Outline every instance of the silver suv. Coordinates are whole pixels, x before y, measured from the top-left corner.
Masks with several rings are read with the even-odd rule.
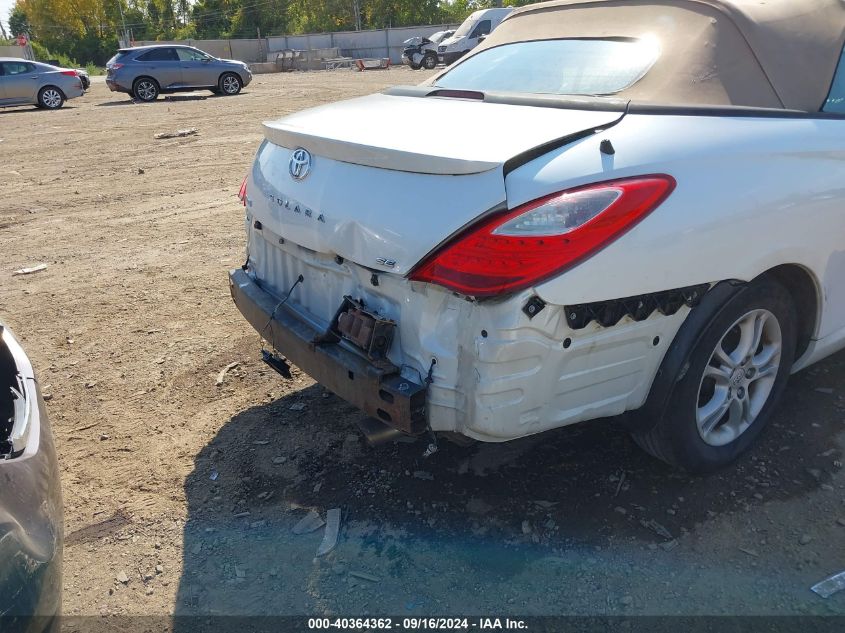
[[[129,93],[139,101],[153,101],[162,93],[208,89],[217,94],[228,95],[238,94],[242,88],[250,83],[252,75],[247,65],[241,61],[218,59],[194,47],[176,45],[154,45],[119,50],[108,62],[106,82],[110,90]]]

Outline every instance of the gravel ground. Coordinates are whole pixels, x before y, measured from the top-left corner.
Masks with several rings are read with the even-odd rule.
[[[237,98],[211,97],[208,93],[137,106],[96,80],[90,93],[56,113],[22,108],[0,110],[0,316],[21,336],[39,371],[59,447],[66,507],[65,613],[85,615],[128,614],[800,614],[845,614],[845,592],[821,600],[808,587],[845,567],[845,478],[841,464],[845,434],[845,354],[794,376],[779,412],[758,446],[733,467],[706,479],[683,475],[642,454],[611,421],[597,422],[503,445],[448,446],[426,459],[419,443],[368,448],[353,426],[359,414],[296,369],[284,380],[259,361],[259,340],[229,299],[226,272],[243,259],[242,210],[234,196],[261,138],[259,122],[310,106],[423,79],[427,74],[398,68],[380,72],[333,71],[260,76]],[[326,557],[314,558],[324,530],[296,536],[291,528],[311,509],[324,518],[331,507],[342,511],[339,545]],[[156,141],[153,134],[197,127],[195,136]],[[44,262],[47,271],[12,278],[12,270]],[[218,372],[232,362],[237,364],[217,385]]]

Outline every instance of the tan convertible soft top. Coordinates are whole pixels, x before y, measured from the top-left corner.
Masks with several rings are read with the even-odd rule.
[[[660,41],[661,53],[651,70],[640,80],[616,96],[645,103],[707,105],[733,105],[818,111],[825,101],[845,43],[845,0],[558,0],[524,7],[511,14],[471,55],[504,43],[545,39],[655,36]]]

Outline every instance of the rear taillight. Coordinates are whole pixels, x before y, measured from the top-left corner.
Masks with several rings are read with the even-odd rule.
[[[77,71],[73,70],[64,70],[60,71],[62,75],[77,77],[78,75]]]
[[[110,65],[109,65],[107,69],[112,71],[117,70],[123,67],[125,65],[122,63],[114,63]]]
[[[675,187],[676,181],[669,175],[658,174],[604,182],[556,193],[525,204],[513,210],[491,216],[470,227],[425,258],[409,275],[414,280],[435,283],[465,295],[484,297],[517,291],[538,283],[575,265],[596,252],[624,233],[665,200]]]
[[[242,201],[243,206],[247,206],[247,177],[245,176],[240,187],[238,194],[238,199]]]

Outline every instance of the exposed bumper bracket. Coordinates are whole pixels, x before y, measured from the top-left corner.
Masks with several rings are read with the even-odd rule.
[[[361,353],[347,347],[343,342],[314,344],[322,335],[286,306],[277,307],[278,299],[261,288],[243,269],[233,269],[229,274],[231,294],[238,309],[257,331],[288,359],[324,386],[368,415],[409,434],[420,434],[426,430],[425,409],[426,386],[401,376],[400,369],[386,361],[373,362]],[[284,364],[274,357],[269,365],[284,375]]]

